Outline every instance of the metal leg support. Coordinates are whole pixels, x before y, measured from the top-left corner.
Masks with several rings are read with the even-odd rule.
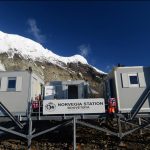
[[[38,119],[38,120],[42,119],[40,117],[41,109],[41,105],[40,104],[41,104],[39,100],[39,113],[38,116],[39,114]]]
[[[27,137],[28,143],[28,150],[32,149],[31,148],[32,134],[32,121],[30,117],[29,122],[28,135],[28,139]]]
[[[74,116],[73,121],[73,150],[76,150],[76,118]]]
[[[122,138],[122,128],[121,124],[120,117],[118,117],[118,123],[119,131],[118,135],[121,140]]]
[[[31,146],[32,134],[32,122],[31,115],[32,107],[32,103],[29,102],[29,108],[28,121],[29,125],[28,126],[28,134],[27,138],[28,142],[28,150],[31,150]]]
[[[139,124],[141,127],[142,123],[140,116],[138,119],[139,120]],[[142,135],[142,129],[140,129],[140,135]]]

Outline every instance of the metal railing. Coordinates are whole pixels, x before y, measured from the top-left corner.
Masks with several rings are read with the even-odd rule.
[[[43,108],[43,100],[39,100],[41,101],[32,101],[32,110],[31,114],[34,115],[38,116],[38,120],[40,120],[40,116],[41,117],[43,113],[42,114]]]

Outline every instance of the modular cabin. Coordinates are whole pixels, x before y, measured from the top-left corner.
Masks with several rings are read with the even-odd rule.
[[[101,95],[107,100],[110,98],[116,98],[117,104],[117,108],[119,113],[134,113],[135,111],[139,111],[140,113],[145,112],[150,112],[150,98],[149,94],[150,84],[150,67],[135,66],[133,67],[115,67],[111,73],[109,73],[105,80],[101,85]]]
[[[26,116],[28,112],[28,103],[32,101],[30,100],[36,100],[40,98],[41,100],[43,93],[43,88],[44,83],[43,79],[31,71],[25,70],[27,71],[1,71],[0,74],[0,101],[9,111],[11,113],[15,116]],[[4,111],[0,108],[0,116],[5,116],[5,115]]]
[[[70,80],[66,81],[52,81],[46,86],[45,87],[45,99],[44,97],[45,101],[47,98],[47,100],[52,99],[77,99],[88,98],[89,90],[89,86],[87,82],[83,80],[79,80],[73,81]]]

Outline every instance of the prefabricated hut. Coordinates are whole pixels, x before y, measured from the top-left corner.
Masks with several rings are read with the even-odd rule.
[[[0,101],[12,114],[16,116],[19,115],[26,116],[28,109],[28,103],[32,101],[30,100],[35,100],[40,94],[42,98],[43,93],[42,91],[44,83],[43,79],[35,74],[35,73],[25,70],[27,71],[1,71],[0,74]],[[1,116],[5,115],[0,107],[0,116]]]
[[[106,98],[104,99],[108,100],[110,98],[116,98],[117,102],[118,112],[123,113],[128,113],[136,111],[139,109],[139,112],[150,112],[150,96],[147,94],[149,94],[150,84],[150,67],[136,66],[132,66],[134,67],[115,67],[112,71],[112,72],[108,74],[107,78],[105,80],[101,85],[101,90],[100,88],[101,94],[101,96]],[[144,103],[144,104],[141,103],[145,102]]]

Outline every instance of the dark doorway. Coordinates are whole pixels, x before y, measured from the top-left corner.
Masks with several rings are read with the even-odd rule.
[[[78,86],[76,85],[68,85],[68,99],[78,99]]]

